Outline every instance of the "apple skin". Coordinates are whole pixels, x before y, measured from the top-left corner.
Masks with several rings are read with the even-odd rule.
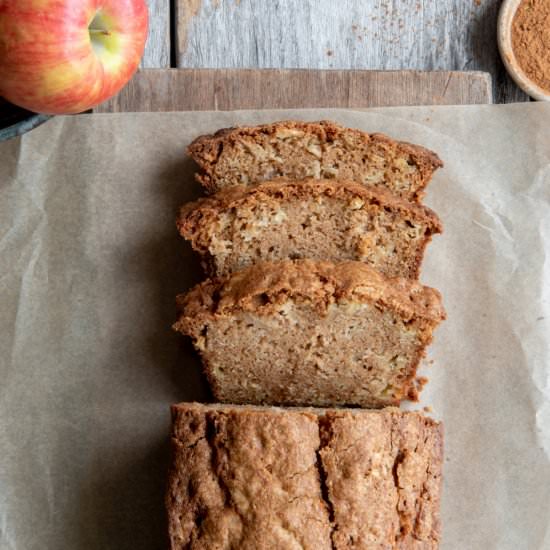
[[[48,114],[67,114],[85,111],[113,96],[127,83],[137,69],[144,51],[148,26],[148,14],[145,0],[0,0],[0,95],[12,103],[31,111]]]

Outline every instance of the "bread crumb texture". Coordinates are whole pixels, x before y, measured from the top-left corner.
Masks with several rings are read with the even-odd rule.
[[[394,140],[382,134],[369,134],[358,130],[346,128],[329,121],[312,122],[282,121],[261,126],[230,128],[221,130],[212,135],[201,136],[190,144],[187,151],[200,167],[201,171],[197,178],[208,192],[212,193],[233,185],[250,185],[280,177],[295,179],[308,178],[339,178],[353,180],[365,185],[386,188],[396,194],[411,200],[420,200],[434,172],[444,164],[435,153],[419,146]]]
[[[317,260],[341,261],[352,260],[362,261],[386,275],[418,279],[425,248],[433,235],[442,231],[442,225],[436,214],[427,207],[401,199],[382,188],[369,188],[352,181],[338,180],[289,180],[281,178],[277,180],[250,187],[240,185],[227,188],[211,196],[182,206],[177,223],[180,233],[202,257],[204,267],[210,275],[224,275],[261,261],[307,258]]]
[[[384,549],[420,550],[437,549],[440,536],[439,509],[443,445],[443,425],[419,414],[390,409],[379,411],[352,410],[288,409],[190,404],[180,404],[173,407],[173,458],[166,497],[171,549],[297,550]]]
[[[173,328],[191,337],[203,360],[205,371],[217,401],[238,403],[328,406],[339,404],[375,407],[397,404],[403,399],[416,397],[415,375],[418,364],[432,338],[432,332],[445,316],[439,292],[406,279],[389,279],[361,262],[332,263],[297,260],[258,264],[229,276],[208,280],[178,298],[179,318]]]

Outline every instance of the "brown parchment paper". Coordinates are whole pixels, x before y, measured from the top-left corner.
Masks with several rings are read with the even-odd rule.
[[[421,280],[442,290],[449,318],[439,329],[422,373],[430,378],[419,406],[430,405],[446,426],[446,448],[442,548],[449,550],[550,549],[550,104],[527,105],[389,109],[360,112],[335,110],[264,112],[97,115],[56,118],[20,139],[0,144],[0,550],[150,549],[166,547],[163,496],[168,455],[169,405],[178,401],[209,398],[189,343],[169,330],[174,317],[174,295],[200,279],[197,263],[186,244],[177,236],[173,221],[179,204],[199,195],[184,148],[193,137],[225,126],[290,118],[331,119],[372,132],[379,131],[435,149],[447,164],[433,179],[426,201],[444,219],[445,234],[434,239],[427,255]]]

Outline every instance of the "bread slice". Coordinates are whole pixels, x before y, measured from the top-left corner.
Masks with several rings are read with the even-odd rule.
[[[421,414],[389,409],[381,411],[260,408],[183,403],[172,407],[172,438],[173,458],[166,497],[171,549],[208,549],[212,548],[336,550],[354,548],[414,549],[437,550],[440,536],[439,512],[443,455],[443,426]]]
[[[346,405],[377,407],[399,403],[403,398],[416,398],[415,377],[417,366],[432,338],[432,331],[445,316],[439,292],[406,279],[388,279],[361,262],[330,263],[298,260],[258,264],[229,276],[205,281],[177,299],[180,315],[173,329],[190,336],[202,357],[206,373],[217,401],[235,403],[327,406]]]
[[[187,151],[203,171],[196,177],[208,192],[212,193],[229,186],[241,184],[248,185],[283,176],[293,179],[313,177],[350,179],[366,185],[387,188],[394,193],[411,200],[420,200],[433,172],[444,164],[435,153],[419,146],[397,141],[378,133],[370,134],[354,129],[346,128],[329,121],[312,122],[282,121],[258,126],[222,129],[214,134],[201,136],[190,144]]]
[[[386,190],[366,187],[350,181],[334,180],[292,180],[280,179],[250,187],[236,186],[225,189],[211,196],[183,206],[177,222],[178,230],[202,256],[204,266],[210,275],[225,275],[258,262],[303,258],[334,261],[357,260],[365,262],[388,276],[418,278],[424,250],[432,235],[443,230],[437,215],[424,206],[400,199]]]

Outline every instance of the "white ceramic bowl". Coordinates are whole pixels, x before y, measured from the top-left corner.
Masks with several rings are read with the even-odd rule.
[[[528,78],[519,65],[515,57],[512,47],[512,24],[514,16],[522,0],[504,0],[501,6],[498,19],[498,26],[497,33],[499,50],[505,66],[508,72],[517,85],[530,96],[535,99],[543,101],[550,101],[550,92],[545,90]]]

